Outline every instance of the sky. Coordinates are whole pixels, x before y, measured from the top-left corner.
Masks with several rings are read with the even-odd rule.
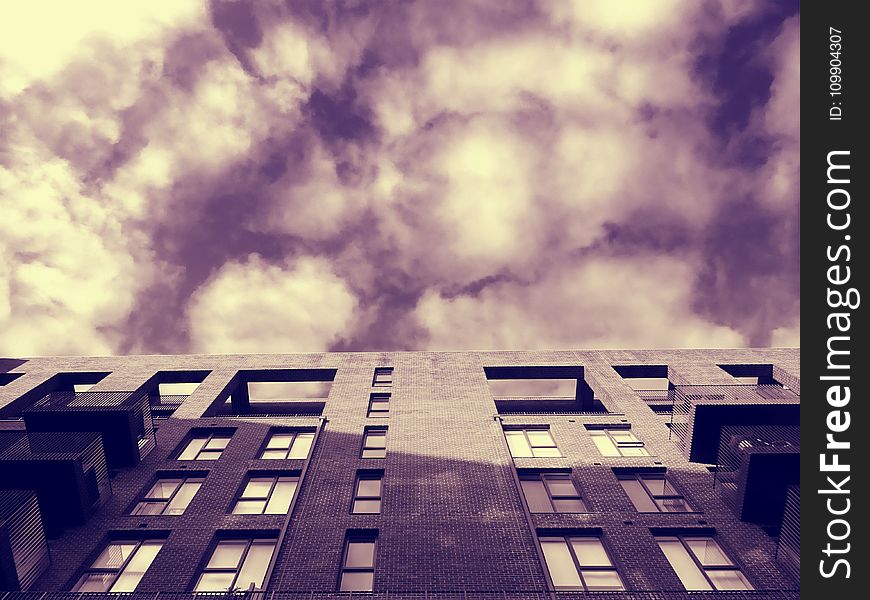
[[[0,7],[0,356],[405,350],[798,346],[799,334],[799,21],[797,1],[703,0],[418,0],[414,1],[242,0],[29,0]]]

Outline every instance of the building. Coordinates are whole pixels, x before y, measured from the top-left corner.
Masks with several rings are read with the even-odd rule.
[[[716,598],[797,598],[799,526],[799,352],[795,349],[354,353],[1,359],[0,370],[0,588],[11,591],[2,599],[41,598],[43,592],[137,591],[137,598],[206,591],[318,598],[359,595],[380,597],[499,598],[607,597],[651,600],[689,598],[688,591],[707,590]]]

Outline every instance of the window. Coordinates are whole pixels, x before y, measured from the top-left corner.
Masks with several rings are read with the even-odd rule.
[[[383,472],[359,472],[355,483],[354,494],[351,512],[355,514],[381,514]]]
[[[276,431],[271,434],[260,456],[261,459],[304,459],[308,457],[314,438],[314,432],[296,431]]]
[[[676,573],[687,590],[752,590],[753,588],[741,571],[723,551],[714,538],[707,536],[657,536],[656,540]]]
[[[376,550],[376,533],[356,534],[348,535],[345,544],[339,586],[339,591],[373,591],[373,584]]]
[[[393,367],[383,367],[381,368],[375,368],[372,387],[388,387],[392,386],[392,381]]]
[[[667,479],[665,473],[619,473],[618,477],[621,485],[639,512],[691,512],[692,508]]]
[[[225,431],[197,431],[192,433],[191,438],[186,446],[178,456],[177,460],[218,460],[231,439],[232,433]]]
[[[147,540],[119,540],[110,542],[72,588],[76,592],[133,592],[163,545],[163,540],[145,539]]]
[[[550,577],[556,590],[579,590],[590,591],[623,590],[624,586],[618,573],[600,539],[593,536],[544,536],[539,539]]]
[[[375,418],[380,417],[389,417],[389,408],[390,394],[381,393],[379,394],[372,394],[370,397],[368,412],[367,416]]]
[[[289,474],[285,475],[253,475],[249,477],[243,490],[233,509],[233,514],[287,514],[298,486],[299,479],[298,475]]]
[[[195,592],[238,590],[258,589],[262,587],[264,578],[277,541],[270,538],[254,538],[252,539],[225,539],[219,540],[213,551],[194,588]]]
[[[364,432],[363,443],[361,454],[361,458],[386,458],[386,444],[387,428],[378,429],[370,428],[366,428]]]
[[[132,515],[178,515],[183,514],[204,481],[204,477],[180,476],[167,476],[160,477],[131,512]]]
[[[521,473],[519,477],[523,493],[530,512],[535,513],[582,513],[587,512],[587,508],[568,473]]]
[[[615,457],[650,456],[649,452],[644,448],[644,443],[635,436],[627,429],[590,429],[589,433],[602,456],[607,457]]]
[[[504,431],[505,436],[512,456],[516,458],[519,457],[561,457],[562,455],[559,450],[548,429],[536,428],[534,429],[508,429]]]

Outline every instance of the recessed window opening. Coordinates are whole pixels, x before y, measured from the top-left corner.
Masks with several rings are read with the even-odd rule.
[[[513,367],[484,367],[489,389],[500,414],[524,413],[593,412],[607,412],[604,407],[584,378],[584,368],[579,366],[515,366]]]
[[[133,592],[163,546],[164,540],[160,539],[132,539],[110,541],[103,550],[72,588],[73,592]]]
[[[373,591],[374,574],[376,561],[377,531],[362,531],[360,532],[348,532],[343,553],[339,583],[339,591]]]
[[[261,589],[276,543],[274,538],[255,538],[219,539],[194,588],[194,592],[240,591]]]

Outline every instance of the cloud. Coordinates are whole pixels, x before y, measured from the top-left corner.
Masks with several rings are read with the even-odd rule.
[[[192,346],[193,351],[216,353],[251,353],[323,351],[345,331],[353,319],[357,301],[343,281],[336,276],[328,262],[314,258],[300,258],[292,266],[268,264],[255,254],[243,261],[226,263],[191,299],[189,310]]]

